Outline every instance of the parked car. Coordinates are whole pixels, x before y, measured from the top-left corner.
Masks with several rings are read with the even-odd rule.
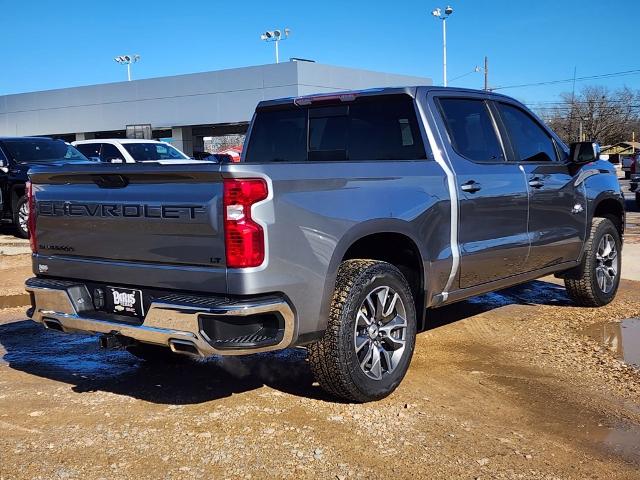
[[[625,179],[630,179],[631,173],[632,165],[636,160],[636,159],[639,154],[637,153],[632,155],[624,156],[621,159],[622,169],[625,175]]]
[[[231,155],[224,153],[197,152],[194,152],[193,158],[197,160],[201,160],[213,162],[218,163],[229,163],[235,161]]]
[[[229,161],[236,163],[240,162],[241,161],[242,151],[242,146],[238,146],[234,147],[231,147],[218,152],[218,154],[225,155],[229,158]]]
[[[93,140],[76,141],[71,143],[86,156],[102,162],[115,163],[156,162],[162,163],[191,162],[194,161],[169,143],[152,140],[132,139],[95,139]]]
[[[640,154],[635,156],[635,157],[633,162],[631,166],[630,179],[630,191],[635,193],[635,197],[636,207],[640,210]]]
[[[435,87],[406,87],[266,101],[259,103],[250,127],[242,163],[165,166],[146,164],[32,169],[31,201],[37,206],[29,220],[35,241],[34,277],[26,282],[33,304],[27,315],[51,329],[102,333],[102,345],[124,347],[144,359],[157,360],[176,353],[200,356],[248,354],[301,346],[308,348],[311,369],[320,385],[331,394],[360,403],[385,397],[399,385],[411,361],[417,332],[429,323],[429,309],[552,274],[564,278],[568,294],[577,305],[596,307],[610,303],[618,290],[625,216],[623,195],[612,164],[598,159],[597,145],[586,142],[567,146],[527,108],[512,98],[489,92]]]
[[[29,234],[27,226],[28,212],[28,205],[26,193],[27,171],[34,165],[45,164],[56,167],[65,162],[85,161],[89,160],[73,147],[61,140],[39,137],[0,137],[0,220],[4,223],[10,223],[16,226],[18,237],[27,238]]]
[[[199,151],[194,151],[193,158],[199,160],[206,160],[218,162],[231,162],[236,163],[241,160],[242,150],[242,146],[234,146],[236,147],[225,148],[221,150],[214,153],[205,152]]]

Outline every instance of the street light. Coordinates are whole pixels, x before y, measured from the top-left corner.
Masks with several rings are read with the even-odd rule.
[[[282,31],[280,30],[267,31],[260,35],[260,39],[267,42],[275,42],[275,49],[276,63],[279,63],[279,42],[288,38],[291,32],[290,28],[284,28],[284,37]]]
[[[136,62],[140,60],[140,55],[135,54],[133,55],[123,55],[115,57],[113,60],[122,65],[127,65],[127,71],[128,81],[131,81],[131,64]]]
[[[446,88],[447,84],[447,63],[446,40],[446,19],[453,13],[453,9],[451,6],[447,6],[444,11],[444,14],[440,8],[436,8],[431,12],[434,17],[443,21],[443,84]]]

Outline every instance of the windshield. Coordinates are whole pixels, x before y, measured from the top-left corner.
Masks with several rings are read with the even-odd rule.
[[[133,158],[136,161],[176,160],[183,160],[190,158],[175,148],[168,144],[162,143],[123,143],[122,145]]]
[[[1,141],[7,153],[15,162],[24,164],[35,163],[51,162],[63,160],[80,161],[89,161],[86,157],[72,146],[61,140],[43,139],[28,139],[8,139]]]

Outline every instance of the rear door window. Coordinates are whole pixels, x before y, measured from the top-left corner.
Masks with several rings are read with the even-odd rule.
[[[95,160],[100,158],[100,149],[101,143],[91,143],[89,144],[79,144],[74,147],[83,154],[87,158]]]
[[[459,154],[472,161],[488,163],[504,161],[504,156],[486,101],[479,99],[455,98],[440,98],[439,103],[450,139],[454,150]]]
[[[544,128],[528,114],[519,108],[503,103],[497,103],[498,110],[503,121],[512,144],[520,161],[527,162],[548,162],[557,160],[557,155],[554,142],[550,136]]]
[[[296,161],[343,161],[414,160],[427,158],[425,152],[413,102],[409,96],[398,95],[386,97],[362,98],[352,103],[330,106],[312,106],[297,109],[258,111],[250,137],[245,162]]]
[[[124,162],[123,155],[114,144],[103,143],[101,153],[101,161],[106,162],[112,162],[115,160],[119,160]]]

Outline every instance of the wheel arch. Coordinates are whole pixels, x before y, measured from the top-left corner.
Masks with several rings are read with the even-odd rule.
[[[619,197],[614,197],[606,194],[602,194],[593,202],[593,213],[592,218],[607,218],[613,222],[620,235],[621,239],[623,238],[625,226],[625,211],[624,206]],[[589,226],[590,227],[592,223],[592,219],[590,219]]]
[[[414,298],[418,322],[417,329],[422,329],[424,325],[425,300],[426,296],[425,286],[428,273],[428,262],[418,240],[410,227],[409,223],[399,220],[382,219],[384,220],[373,220],[356,225],[341,238],[335,249],[329,265],[323,300],[323,319],[327,316],[335,287],[338,269],[343,261],[358,258],[366,258],[376,260],[385,261],[394,265],[403,273],[410,285]]]
[[[17,183],[12,186],[10,192],[10,205],[12,213],[15,208],[19,199],[25,195],[26,191],[26,183]]]

